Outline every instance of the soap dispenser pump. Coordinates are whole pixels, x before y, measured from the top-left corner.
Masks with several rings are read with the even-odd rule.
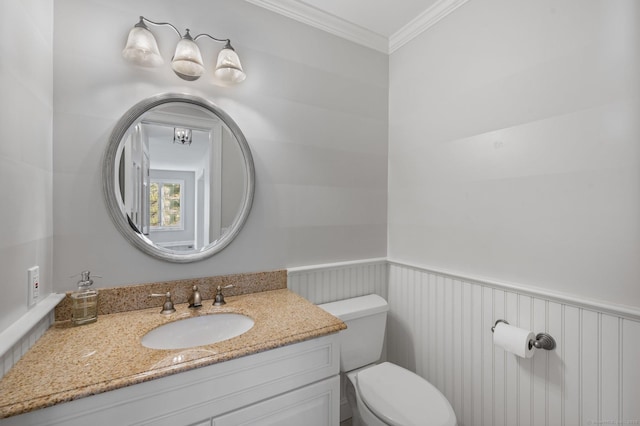
[[[81,278],[78,282],[78,289],[70,295],[72,302],[72,316],[71,320],[73,325],[82,325],[92,323],[97,321],[97,306],[98,292],[90,287],[93,283],[93,280],[90,276],[90,271],[82,271],[80,274]]]

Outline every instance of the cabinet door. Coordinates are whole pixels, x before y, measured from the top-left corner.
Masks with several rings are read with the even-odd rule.
[[[303,424],[307,426],[333,426],[339,424],[339,389],[340,385],[339,376],[335,376],[330,378],[247,407],[243,408],[213,419],[213,426],[237,426],[241,425],[280,426],[299,426]]]

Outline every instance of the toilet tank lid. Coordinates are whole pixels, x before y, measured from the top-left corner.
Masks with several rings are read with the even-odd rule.
[[[318,306],[333,315],[337,317],[343,321],[347,321],[356,318],[364,317],[388,311],[388,304],[385,299],[378,295],[374,294],[346,299],[319,305]]]

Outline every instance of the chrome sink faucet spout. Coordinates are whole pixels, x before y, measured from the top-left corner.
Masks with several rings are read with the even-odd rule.
[[[188,308],[198,308],[202,306],[202,298],[197,285],[192,286],[192,293],[189,298],[188,302],[189,304]]]

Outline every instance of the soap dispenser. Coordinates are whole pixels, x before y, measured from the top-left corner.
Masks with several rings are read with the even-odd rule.
[[[72,302],[72,318],[71,320],[73,325],[80,325],[92,323],[97,321],[97,306],[98,292],[90,287],[93,283],[93,279],[90,276],[90,271],[84,271],[80,273],[81,278],[78,282],[78,289],[70,295]]]

